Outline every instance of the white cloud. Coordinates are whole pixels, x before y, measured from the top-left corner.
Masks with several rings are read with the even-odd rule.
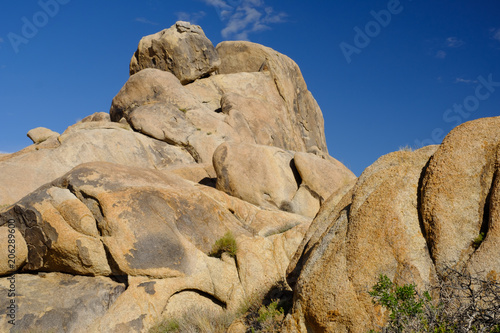
[[[495,40],[500,41],[500,28],[493,28],[491,29],[490,30],[491,34],[491,38]]]
[[[158,23],[151,21],[143,17],[136,17],[134,21],[141,23],[152,25],[158,25]]]
[[[456,78],[455,81],[455,83],[464,83],[468,84],[472,83],[476,83],[478,82],[477,80],[473,80],[461,78]]]
[[[440,59],[444,59],[446,57],[447,53],[445,51],[441,50],[439,50],[435,55],[436,58]]]
[[[179,21],[185,21],[189,22],[193,24],[197,24],[206,14],[204,11],[201,11],[193,13],[182,12],[178,12],[176,13],[178,22]]]
[[[206,3],[214,7],[217,11],[221,20],[226,23],[226,27],[222,29],[221,33],[224,38],[230,39],[249,40],[249,34],[260,32],[271,29],[270,25],[285,22],[287,15],[282,12],[276,13],[272,7],[266,6],[263,0],[202,0]]]
[[[10,152],[0,151],[0,154],[12,154]]]
[[[461,40],[456,37],[448,37],[446,40],[446,44],[445,42],[446,47],[453,48],[457,48],[462,46],[466,43],[465,42]]]
[[[226,3],[226,1],[222,0],[202,0],[209,5],[220,8],[232,8],[231,6]]]

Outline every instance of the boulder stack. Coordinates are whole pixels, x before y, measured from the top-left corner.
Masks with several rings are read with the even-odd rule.
[[[142,39],[131,61],[129,79],[113,100],[109,114],[99,113],[88,116],[59,135],[46,129],[35,129],[29,134],[34,144],[17,153],[0,156],[0,247],[6,251],[1,257],[8,261],[9,232],[16,230],[16,265],[0,265],[0,291],[5,307],[13,272],[20,295],[17,299],[16,328],[24,329],[35,326],[42,331],[69,332],[146,332],[158,321],[200,307],[214,312],[235,311],[244,300],[268,291],[274,284],[285,278],[288,265],[321,204],[334,192],[341,191],[357,177],[327,153],[321,111],[307,88],[297,65],[287,57],[267,48],[247,42],[223,44],[215,48],[199,27],[185,22],[178,22],[170,28]],[[227,234],[234,238],[236,245],[234,253],[214,257],[214,245]],[[6,316],[0,318],[0,331],[11,329]],[[238,67],[234,60],[242,58],[248,65]],[[55,303],[54,294],[65,301]]]

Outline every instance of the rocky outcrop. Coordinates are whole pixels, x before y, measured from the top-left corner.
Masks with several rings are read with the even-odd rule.
[[[236,309],[244,298],[271,286],[284,276],[287,265],[311,220],[293,214],[277,211],[265,211],[214,189],[185,180],[169,172],[99,162],[80,165],[64,176],[44,186],[18,202],[14,207],[0,215],[0,230],[6,230],[7,223],[15,221],[19,239],[25,239],[29,250],[27,261],[21,268],[20,272],[61,272],[77,275],[108,276],[122,279],[129,284],[110,309],[94,318],[93,326],[84,326],[92,331],[107,331],[136,332],[131,323],[145,329],[153,324],[160,316],[169,314],[188,304],[195,305],[200,301],[215,304],[217,309]],[[215,241],[223,236],[229,230],[236,236],[238,251],[235,259],[223,254],[222,260],[208,256]],[[143,313],[148,304],[154,304],[158,311]],[[76,317],[85,309],[74,308]],[[290,231],[280,231],[285,225]]]
[[[21,328],[35,325],[44,331],[69,332],[146,332],[157,321],[201,308],[217,313],[237,310],[243,300],[265,293],[286,275],[286,270],[313,218],[331,193],[342,193],[356,177],[327,152],[320,109],[306,86],[298,67],[291,59],[270,49],[250,43],[221,44],[216,50],[198,26],[178,21],[173,27],[142,39],[130,65],[131,76],[113,100],[109,114],[98,112],[84,118],[60,135],[42,128],[30,131],[34,144],[19,152],[0,156],[0,246],[5,250],[0,257],[8,264],[9,233],[15,229],[17,253],[14,265],[0,265],[0,293],[5,293],[15,275],[21,297],[17,319]],[[236,253],[213,257],[214,244],[228,233],[235,238]],[[10,330],[7,316],[0,319],[0,331]],[[247,64],[233,62],[232,57]]]
[[[30,146],[16,153],[7,155],[0,159],[0,200],[1,204],[12,204],[44,184],[60,177],[79,164],[96,161],[102,161],[137,167],[152,168],[164,168],[170,165],[181,163],[185,164],[196,163],[188,151],[180,147],[170,145],[165,142],[153,139],[132,131],[128,125],[108,122],[86,122],[76,124],[69,128],[60,137],[53,137],[39,144]]]
[[[182,84],[187,84],[199,78],[204,77],[217,70],[220,63],[220,60],[214,46],[206,36],[200,26],[189,24],[191,23],[179,21],[172,27],[159,32],[153,35],[143,37],[139,43],[138,48],[131,60],[130,67],[130,76],[146,68],[155,68],[173,73],[179,79]]]
[[[499,117],[480,119],[466,123],[452,130],[440,146],[429,146],[413,152],[400,151],[383,156],[366,169],[349,191],[347,187],[333,194],[325,203],[311,225],[288,268],[288,281],[295,291],[293,311],[287,316],[285,332],[364,332],[384,325],[388,314],[373,304],[367,291],[375,284],[380,274],[384,274],[398,285],[413,283],[420,291],[430,290],[445,278],[446,268],[467,269],[473,276],[495,279],[500,268],[498,258],[498,171]],[[477,238],[482,231],[485,240]]]

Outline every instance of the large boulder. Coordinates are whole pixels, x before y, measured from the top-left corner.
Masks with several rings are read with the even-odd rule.
[[[418,206],[418,184],[423,169],[435,149],[431,147],[412,152],[397,152],[382,157],[362,173],[354,188],[347,186],[328,199],[313,222],[289,268],[289,282],[295,289],[295,301],[292,313],[287,319],[287,332],[365,332],[384,322],[386,314],[374,307],[367,291],[375,284],[379,275],[383,273],[398,284],[415,283],[420,290],[429,288],[436,280],[435,271],[419,221]]]
[[[497,245],[500,240],[497,235],[498,211],[498,181],[496,176],[499,172],[498,158],[500,139],[500,117],[480,119],[462,124],[449,133],[438,150],[429,163],[421,188],[422,202],[422,217],[433,259],[440,272],[451,266],[462,267],[467,263],[473,266],[476,272],[486,274],[491,271],[500,272],[500,264]],[[485,239],[479,248],[474,242],[482,232]]]
[[[324,123],[321,111],[316,101],[308,89],[298,65],[288,57],[270,48],[254,43],[242,41],[226,41],[219,44],[216,48],[221,60],[219,74],[227,74],[245,72],[268,72],[273,80],[276,89],[283,100],[287,111],[287,115],[292,124],[297,124],[292,129],[292,133],[304,140],[304,149],[293,149],[297,151],[306,151],[327,154],[326,142],[323,129]]]
[[[179,79],[182,84],[186,84],[199,78],[204,77],[217,70],[220,63],[218,55],[213,45],[205,35],[201,27],[196,25],[192,25],[188,22],[178,21],[176,24],[169,28],[152,35],[143,37],[139,43],[138,48],[131,60],[130,65],[130,76],[146,68],[154,68],[171,72]]]
[[[261,207],[287,210],[291,210],[290,203],[295,193],[298,189],[298,181],[291,166],[293,157],[291,153],[275,147],[228,143],[223,143],[216,151],[214,155],[214,165],[217,175],[217,189]]]
[[[274,147],[242,143],[226,142],[218,147],[213,156],[213,162],[217,177],[217,189],[263,208],[270,209],[278,209],[312,217],[316,215],[322,202],[334,192],[356,178],[353,173],[335,159],[325,160],[311,153],[297,153]]]

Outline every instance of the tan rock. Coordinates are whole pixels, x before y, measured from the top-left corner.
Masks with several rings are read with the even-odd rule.
[[[187,22],[178,21],[176,24],[169,28],[152,35],[143,37],[139,43],[138,48],[131,60],[130,67],[130,76],[146,68],[154,68],[171,72],[180,80],[182,84],[186,84],[211,73],[218,69],[220,62],[218,55],[214,47],[210,41],[205,35],[200,26],[192,25]]]
[[[60,134],[49,129],[42,127],[38,127],[31,130],[27,133],[27,136],[32,140],[34,144],[38,144],[43,142],[53,137],[58,137],[59,135]]]
[[[159,103],[167,103],[183,110],[189,110],[198,107],[199,101],[196,96],[192,94],[184,88],[176,77],[172,73],[166,72],[156,69],[147,68],[134,75],[132,75],[116,96],[113,99],[110,111],[111,120],[117,122],[123,117],[128,118],[130,113],[136,108],[143,105]]]
[[[125,290],[125,284],[114,282],[110,278],[77,276],[58,273],[41,273],[37,274],[17,274],[10,277],[0,278],[0,292],[5,295],[1,306],[7,308],[11,300],[15,300],[16,309],[15,316],[15,326],[10,323],[11,317],[4,315],[0,317],[0,331],[10,332],[14,326],[18,332],[28,332],[33,331],[35,326],[37,332],[69,332],[73,333],[96,332],[88,329],[91,325],[105,314],[113,305],[116,300]],[[7,297],[9,289],[15,288],[15,297]]]
[[[484,232],[483,236],[477,236],[473,241],[475,250],[467,263],[467,268],[474,276],[478,276],[484,279],[489,279],[494,278],[498,281],[500,270],[500,258],[497,251],[500,247],[500,169],[498,167],[500,164],[500,155],[497,149],[496,156],[496,168],[487,201],[485,204],[485,212],[483,218],[482,232]],[[486,222],[487,227],[483,226]]]
[[[28,254],[28,248],[23,236],[13,225],[8,223],[1,227],[0,228],[0,275],[6,275],[14,272],[21,268],[26,262]]]
[[[88,116],[81,120],[82,123],[86,122],[90,122],[101,121],[108,122],[110,121],[110,117],[108,113],[102,112],[97,112],[93,114]]]
[[[94,161],[103,161],[138,167],[162,169],[171,165],[183,163],[188,164],[195,162],[191,155],[181,148],[172,146],[164,142],[152,139],[127,129],[125,125],[109,122],[87,122],[74,125],[66,130],[59,138],[60,144],[55,147],[40,148],[45,142],[37,145],[33,145],[19,152],[10,155],[0,163],[0,203],[5,204],[12,204],[42,185],[60,177],[79,164]]]
[[[322,236],[330,226],[333,220],[339,216],[340,212],[350,205],[352,201],[353,189],[356,183],[355,179],[348,184],[340,188],[335,192],[324,202],[307,231],[301,243],[298,247],[296,252],[292,258],[287,269],[287,283],[293,288],[295,288],[295,284],[304,264],[307,260],[312,249],[319,241]]]
[[[198,183],[209,186],[215,187],[216,178],[216,174],[212,164],[205,163],[205,164],[180,165],[168,167],[163,171],[167,172],[171,172],[176,175],[182,178],[193,182]]]
[[[218,147],[213,157],[214,165],[217,175],[217,189],[234,196],[259,206],[274,209],[278,208],[287,211],[294,211],[290,204],[298,188],[295,176],[291,167],[293,155],[279,148],[255,145],[230,143],[225,143]]]
[[[158,103],[154,104],[144,105],[135,109],[129,116],[129,122],[134,130],[170,144],[181,146],[186,146],[188,143],[188,138],[195,130],[191,124],[186,119],[186,110],[177,108],[173,105],[164,103]]]
[[[320,208],[320,204],[323,200],[314,192],[310,190],[308,186],[301,184],[298,189],[291,201],[291,207],[293,207],[293,211],[298,214],[312,218],[315,217]]]
[[[88,236],[77,231],[65,220],[54,206],[63,207],[66,200],[59,202],[52,201],[49,193],[55,189],[46,185],[46,189],[23,199],[11,210],[1,216],[1,220],[10,219],[15,221],[16,226],[26,241],[29,251],[27,263],[22,269],[29,270],[35,270],[61,272],[84,275],[110,275],[111,271],[105,249],[99,236]],[[76,220],[83,221],[90,216],[78,216],[78,211],[71,214]],[[70,200],[70,205],[75,198]]]
[[[227,331],[227,333],[246,333],[247,331],[247,326],[240,320],[235,320],[230,326]]]
[[[20,231],[26,238],[30,252],[26,267],[31,272],[38,269],[64,271],[80,274],[107,274],[97,270],[100,258],[106,258],[112,274],[118,278],[128,275],[128,287],[99,318],[94,318],[92,326],[83,326],[87,331],[124,332],[145,332],[160,319],[177,315],[183,310],[200,306],[211,311],[235,311],[248,294],[261,293],[284,277],[286,268],[311,220],[294,214],[277,211],[267,211],[211,188],[182,179],[169,170],[158,170],[134,168],[107,163],[88,163],[79,166],[64,176],[41,188],[19,202],[17,206],[0,215],[0,225],[12,217]],[[229,230],[236,236],[238,247],[235,259],[224,254],[221,259],[206,256],[213,244]],[[100,236],[94,237],[89,211]],[[103,256],[95,251],[104,245],[107,253]],[[72,314],[78,314],[79,309],[73,309]],[[41,306],[40,315],[46,310]]]
[[[302,184],[306,186],[314,193],[318,194],[322,203],[334,192],[339,188],[342,187],[356,178],[356,176],[347,168],[343,164],[331,157],[324,159],[313,154],[300,152],[294,154],[294,164],[302,180]]]
[[[423,180],[422,192],[422,215],[427,237],[437,269],[441,272],[445,267],[457,264],[464,264],[474,252],[472,241],[483,231],[487,234],[489,198],[496,169],[497,151],[500,140],[500,117],[479,119],[465,123],[457,127],[448,134],[430,162]]]
[[[385,274],[397,284],[416,283],[419,289],[428,289],[437,279],[425,239],[420,228],[417,208],[419,180],[423,169],[434,150],[425,149],[414,152],[397,152],[382,157],[362,173],[352,193],[348,193],[340,202],[333,198],[324,205],[299,249],[301,259],[295,256],[289,269],[290,277],[289,281],[295,286],[294,309],[288,321],[289,332],[296,331],[303,332],[307,326],[307,331],[348,332],[365,332],[377,324],[383,324],[385,319],[384,314],[376,310],[367,291],[375,284],[379,274]]]
[[[328,153],[324,136],[323,119],[320,109],[312,95],[308,90],[299,68],[293,60],[271,49],[258,44],[242,41],[226,42],[219,43],[216,48],[221,60],[219,74],[225,74],[245,72],[251,72],[268,71],[276,85],[277,90],[285,103],[289,118],[292,124],[298,124],[292,130],[293,136],[301,137],[305,144],[305,149],[293,149],[297,151],[307,151],[315,147],[324,154]]]

